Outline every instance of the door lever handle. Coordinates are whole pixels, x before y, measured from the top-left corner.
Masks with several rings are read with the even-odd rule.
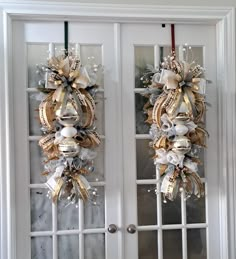
[[[111,224],[109,225],[107,231],[108,229],[108,232],[113,234],[117,232],[118,229],[116,225],[115,224]]]
[[[134,234],[136,231],[137,230],[135,225],[134,224],[130,224],[127,228],[127,232],[131,234]]]

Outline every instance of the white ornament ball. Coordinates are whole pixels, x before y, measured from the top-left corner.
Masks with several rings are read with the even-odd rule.
[[[176,135],[182,136],[186,134],[188,131],[188,127],[184,125],[180,124],[179,124],[175,126]]]
[[[61,135],[64,137],[69,138],[74,137],[77,133],[77,129],[73,127],[67,126],[69,127],[64,127],[61,131]]]

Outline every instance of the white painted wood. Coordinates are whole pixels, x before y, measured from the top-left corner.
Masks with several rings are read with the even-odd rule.
[[[79,233],[80,231],[79,240],[79,254],[80,258],[84,258],[84,237],[82,233],[84,229],[84,206],[83,201],[80,200],[79,203]]]
[[[0,128],[0,141],[1,145],[0,154],[0,164],[1,168],[0,181],[1,205],[0,210],[1,228],[1,255],[2,259],[13,259],[17,258],[15,252],[15,227],[14,223],[15,211],[10,208],[15,208],[14,191],[14,176],[13,178],[15,164],[10,164],[10,158],[14,149],[12,144],[13,128],[9,126],[12,122],[11,110],[12,98],[11,92],[12,90],[11,75],[12,68],[11,59],[12,53],[11,42],[11,32],[12,34],[11,22],[13,19],[46,20],[56,20],[66,16],[71,19],[88,21],[109,21],[113,20],[124,22],[156,22],[165,20],[169,22],[186,23],[207,23],[216,24],[217,40],[217,47],[216,51],[217,61],[217,82],[220,87],[218,92],[220,104],[218,111],[219,113],[219,130],[218,134],[220,146],[219,155],[221,159],[218,163],[220,175],[219,187],[220,191],[219,201],[220,205],[220,234],[221,238],[220,247],[222,259],[235,258],[235,206],[235,162],[233,159],[235,152],[235,109],[231,109],[235,103],[235,60],[234,56],[235,50],[235,23],[234,18],[235,16],[233,8],[221,7],[217,8],[185,7],[178,8],[174,7],[113,5],[79,4],[56,3],[34,2],[11,4],[5,2],[0,4],[2,9],[1,13],[4,19],[0,21],[1,28],[0,33],[1,47],[3,35],[3,47],[5,51],[4,59],[1,59],[0,66],[1,71],[4,76],[4,81],[1,88],[1,104],[0,115],[1,121],[6,121],[6,125]],[[229,152],[232,156],[226,156]]]
[[[221,239],[220,243],[222,248],[221,253],[221,258],[231,259],[236,257],[236,250],[235,246],[236,238],[236,227],[235,190],[236,186],[235,169],[235,149],[236,145],[235,140],[235,128],[236,128],[234,111],[236,102],[235,97],[235,10],[233,9],[224,20],[221,20],[217,25],[217,34],[216,40],[218,52],[217,59],[217,82],[219,86],[218,94],[219,106],[218,112],[219,112],[218,128],[219,140],[219,156],[218,165],[221,170],[219,182],[220,197],[219,201],[220,209],[220,235]]]
[[[15,178],[17,183],[15,188],[16,190],[16,216],[17,220],[16,231],[16,247],[17,255],[21,258],[29,258],[31,249],[29,236],[31,225],[26,223],[30,221],[30,190],[28,186],[30,182],[29,178],[30,176],[29,171],[30,173],[29,164],[25,161],[30,161],[29,155],[29,150],[27,138],[28,134],[28,118],[27,114],[28,106],[28,101],[27,94],[25,90],[27,86],[27,62],[26,49],[24,39],[24,22],[13,22],[13,47],[14,51],[13,60],[13,68],[14,74],[12,86],[13,98],[12,102],[14,109],[14,138],[15,142],[14,146],[15,154],[15,165],[18,170],[15,173]],[[24,247],[24,249],[20,248]]]
[[[32,20],[32,13],[34,18],[48,20],[61,19],[61,15],[65,20],[65,18],[85,20],[89,19],[92,21],[99,21],[97,20],[113,22],[115,21],[128,22],[148,22],[152,21],[164,22],[164,21],[176,23],[190,22],[205,23],[210,23],[214,24],[225,17],[233,8],[227,7],[204,7],[196,6],[193,8],[189,6],[172,6],[144,5],[112,4],[70,3],[70,5],[66,2],[59,2],[57,3],[41,1],[36,2],[32,1],[29,1],[25,3],[12,3],[0,2],[1,6],[9,13],[16,16],[20,14],[25,14],[25,17],[22,16],[17,18],[25,19],[28,15]]]
[[[186,227],[187,223],[186,220],[187,222],[186,207],[186,197],[184,192],[182,192],[181,195],[181,212],[182,220],[182,224],[184,227],[182,230],[182,255],[183,259],[187,259],[187,231]]]
[[[53,258],[53,259],[57,259],[58,257],[58,251],[57,246],[58,248],[58,241],[56,233],[57,233],[57,206],[56,204],[52,204],[52,233],[53,231],[52,242]]]
[[[4,136],[6,135],[5,128],[6,127],[0,127],[0,147],[2,147],[0,150],[0,171],[1,169],[0,178],[0,241],[1,239],[0,246],[0,258],[7,258],[7,246],[8,248],[7,235],[8,231],[7,230],[8,226],[7,225],[8,222],[7,217],[7,202],[6,195],[7,191],[6,176],[6,163],[5,165],[6,158],[6,154],[4,149],[5,147],[5,140]],[[3,28],[4,24],[4,18],[3,20],[4,15],[2,10],[0,10],[0,25],[2,29],[0,31],[0,56],[4,58],[5,57],[4,48],[4,32]],[[1,91],[0,98],[0,111],[5,111],[5,90],[6,90],[3,86],[0,91]],[[5,76],[5,70],[4,61],[0,62],[0,71],[1,75]],[[0,112],[0,119],[1,121],[5,121],[5,114],[4,112]],[[2,77],[1,83],[4,84],[6,79]]]
[[[117,129],[116,150],[115,155],[116,153],[116,167],[118,172],[121,176],[116,178],[116,184],[119,188],[118,205],[119,216],[118,221],[118,230],[119,228],[118,235],[118,251],[117,257],[120,259],[124,259],[124,237],[123,239],[125,229],[124,228],[124,199],[125,199],[123,190],[124,186],[123,181],[123,158],[124,160],[123,153],[123,134],[122,127],[123,123],[122,110],[122,97],[123,99],[121,83],[122,85],[121,70],[121,23],[114,23],[114,41],[115,63],[115,68],[116,74],[115,72],[116,78],[115,76],[116,88],[115,95],[117,100],[116,115],[115,115],[117,123],[116,125]],[[112,258],[115,256],[111,254]],[[112,243],[112,248],[114,245]]]
[[[193,224],[177,224],[165,225],[159,226],[155,225],[141,226],[137,226],[137,229],[140,231],[145,231],[150,230],[148,231],[161,229],[166,230],[170,230],[179,229],[188,228],[193,229],[204,228],[208,227],[208,225],[204,223],[195,223]]]
[[[59,230],[55,232],[56,235],[69,235],[84,234],[96,234],[105,233],[106,231],[106,229],[104,228],[96,228],[98,229],[93,229],[75,230]],[[31,232],[30,235],[31,237],[46,236],[52,236],[54,233],[53,231],[33,231],[35,232]],[[83,244],[83,242],[80,243]],[[83,247],[82,245],[81,247]]]

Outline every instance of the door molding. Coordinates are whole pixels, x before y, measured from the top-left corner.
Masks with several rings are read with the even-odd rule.
[[[235,47],[235,9],[231,7],[187,7],[146,5],[86,4],[59,2],[61,3],[49,2],[41,2],[29,1],[22,3],[14,3],[0,2],[0,56],[5,57],[0,60],[1,85],[0,90],[0,118],[1,122],[0,133],[0,242],[0,259],[18,259],[16,255],[15,210],[15,178],[13,125],[14,117],[13,111],[12,78],[12,47],[11,43],[12,25],[12,20],[56,20],[109,22],[118,24],[126,22],[137,23],[154,23],[211,24],[216,26],[216,38],[217,46],[216,50],[217,60],[217,86],[219,106],[218,113],[218,128],[219,148],[218,161],[211,161],[219,164],[219,189],[220,227],[221,255],[221,259],[231,259],[236,258],[236,251],[234,246],[236,241],[236,162],[235,158],[236,152],[236,137],[235,133],[236,123],[236,108]],[[117,41],[121,40],[118,36]]]

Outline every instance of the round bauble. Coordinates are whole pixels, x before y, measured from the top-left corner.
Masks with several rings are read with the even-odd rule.
[[[188,153],[191,149],[191,143],[189,139],[187,137],[183,136],[177,136],[173,141],[173,146],[172,150],[177,153],[180,154],[184,155],[184,154]]]
[[[66,106],[64,110],[62,110],[63,108],[62,104],[58,109],[57,108],[56,115],[57,119],[61,125],[62,124],[64,126],[73,126],[79,121],[80,117],[78,112],[76,103],[71,100],[68,100],[66,104]]]
[[[75,157],[79,152],[80,148],[76,141],[72,138],[65,138],[59,145],[59,150],[61,154],[65,157]]]
[[[177,115],[173,120],[174,123],[177,124],[184,124],[189,121],[190,121],[190,117],[188,113],[178,113]]]
[[[188,127],[182,124],[177,124],[175,127],[176,135],[181,136],[185,135],[188,131]]]
[[[69,126],[64,127],[61,131],[61,135],[64,137],[69,138],[74,137],[77,133],[77,129],[73,127]]]

